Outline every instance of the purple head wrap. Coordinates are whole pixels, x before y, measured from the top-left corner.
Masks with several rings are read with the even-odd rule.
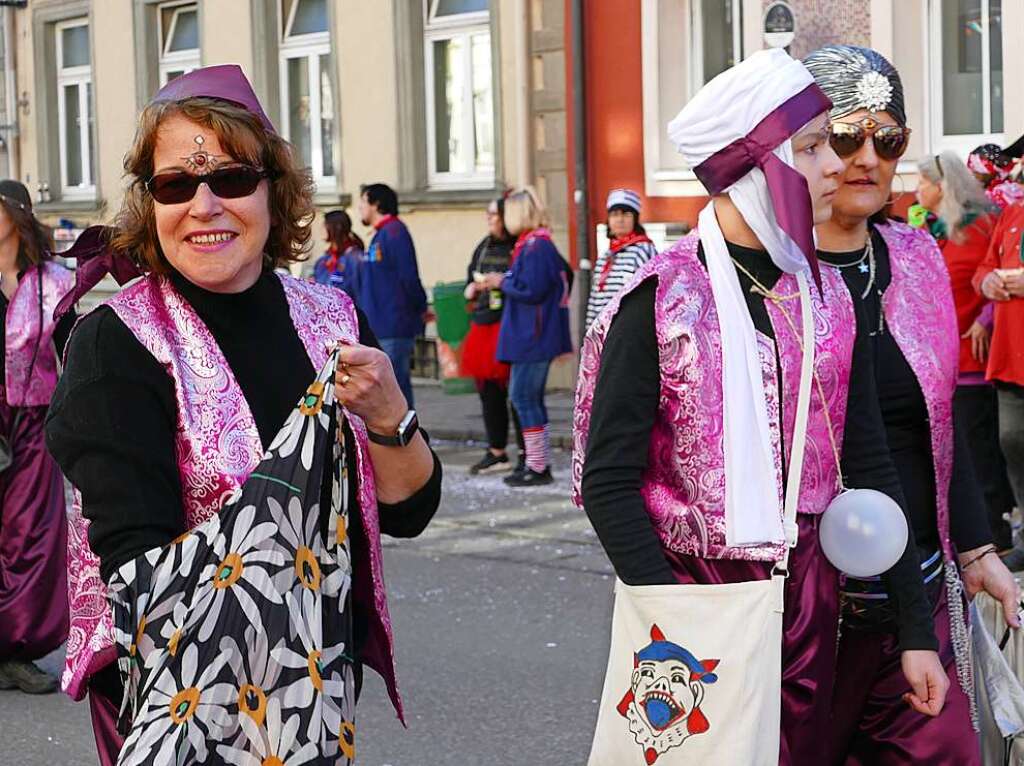
[[[168,82],[154,97],[150,103],[182,101],[189,98],[200,97],[218,99],[240,106],[256,116],[268,131],[276,133],[274,126],[263,109],[251,85],[240,67],[234,64],[227,64],[200,68],[180,76]]]

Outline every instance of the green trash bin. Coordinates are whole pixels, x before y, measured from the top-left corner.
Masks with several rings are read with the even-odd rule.
[[[468,332],[470,325],[470,315],[464,294],[465,284],[461,282],[436,283],[433,292],[433,308],[437,318],[437,333],[441,340],[453,346],[460,344]]]
[[[470,323],[469,305],[464,296],[465,283],[461,282],[436,283],[433,292],[433,309],[436,316],[437,333],[439,340],[448,346],[452,353],[457,353],[458,348],[469,331]],[[474,393],[475,389],[474,381],[469,378],[446,375],[442,372],[442,389],[444,393],[453,395]]]

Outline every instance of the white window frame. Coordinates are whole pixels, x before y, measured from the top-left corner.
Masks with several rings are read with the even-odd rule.
[[[310,85],[310,160],[313,180],[318,191],[329,190],[337,188],[337,153],[331,158],[335,174],[330,176],[323,175],[323,143],[320,125],[322,121],[320,75],[320,56],[331,54],[330,31],[299,35],[287,36],[299,4],[299,0],[292,2],[287,18],[281,13],[279,60],[282,135],[287,140],[291,140],[290,108],[288,74],[288,62],[293,59],[306,59],[308,81]],[[334,116],[335,124],[335,140],[337,137],[337,123],[340,116],[336,103]],[[279,10],[283,11],[284,5],[279,1]],[[336,139],[333,146],[338,147]]]
[[[689,8],[689,23],[688,38],[690,42],[690,88],[688,94],[688,99],[693,97],[704,85],[703,44],[703,37],[700,32],[703,27],[703,3],[699,0],[688,0]],[[718,0],[722,2],[732,2],[734,20],[733,27],[733,52],[736,63],[741,60],[743,47],[742,0]]]
[[[661,117],[660,55],[659,32],[662,25],[660,17],[662,3],[671,0],[641,0],[641,41],[645,190],[646,196],[684,197],[703,196],[708,194],[691,169],[672,168],[662,161],[662,140],[665,129],[665,122]],[[690,0],[685,0],[688,4],[684,17],[685,31],[682,39],[691,40],[691,49],[696,32],[694,5]],[[691,50],[689,63],[690,74],[686,81],[689,88],[687,99],[695,92],[696,76],[692,73],[695,53]]]
[[[92,167],[90,125],[92,110],[89,95],[92,85],[91,55],[92,47],[90,39],[90,64],[63,68],[63,32],[68,29],[82,26],[88,29],[90,20],[86,17],[69,20],[55,24],[55,43],[57,82],[57,101],[60,161],[61,195],[63,199],[76,199],[95,198],[96,186]],[[66,131],[67,113],[65,98],[65,88],[72,85],[78,85],[79,115],[79,139],[82,150],[81,163],[83,184],[75,186],[68,185],[68,172]]]
[[[472,37],[485,33],[489,45],[491,44],[490,11],[455,14],[431,21],[431,12],[440,0],[423,0],[424,22],[424,79],[426,110],[426,135],[428,186],[435,189],[485,189],[493,187],[495,180],[495,167],[479,169],[468,172],[441,172],[437,171],[436,140],[436,115],[434,69],[434,43],[438,41],[464,38],[467,51],[464,76],[469,88],[468,108],[463,110],[462,128],[470,144],[467,151],[472,159],[476,154],[474,121],[475,117],[472,101]],[[492,107],[493,113],[495,93],[493,86],[495,61],[491,57]]]
[[[991,47],[989,43],[990,31],[989,18],[990,0],[982,0],[982,102],[983,132],[978,134],[946,135],[944,129],[942,23],[942,0],[928,0],[928,54],[931,87],[929,93],[930,118],[929,122],[931,154],[951,149],[964,157],[976,146],[986,143],[1005,144],[1005,133],[991,132],[991,80],[990,57]],[[1007,76],[1004,68],[1004,100],[1006,91]]]
[[[158,40],[161,44],[159,63],[159,83],[162,88],[168,81],[168,74],[173,71],[181,71],[187,73],[201,66],[201,57],[200,48],[188,49],[180,51],[169,52],[167,48],[173,38],[178,20],[177,10],[192,6],[198,17],[198,3],[194,0],[172,0],[172,2],[161,3],[157,9]],[[165,35],[163,28],[163,16],[165,10],[176,9],[172,15],[170,28]]]

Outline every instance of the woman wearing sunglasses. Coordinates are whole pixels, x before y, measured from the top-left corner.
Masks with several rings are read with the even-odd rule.
[[[1017,587],[992,546],[984,500],[978,488],[963,435],[954,433],[952,410],[959,339],[953,302],[941,254],[929,233],[886,219],[893,178],[909,140],[901,81],[894,67],[874,50],[852,46],[828,46],[812,53],[804,62],[833,103],[830,144],[845,162],[842,184],[834,200],[831,220],[817,227],[820,259],[840,271],[854,300],[862,305],[874,349],[877,387],[889,448],[900,476],[921,568],[915,573],[904,557],[888,578],[922,577],[931,601],[934,631],[924,621],[911,622],[880,581],[845,577],[841,586],[843,613],[830,741],[833,764],[979,764],[978,744],[971,727],[966,629],[962,588],[970,595],[984,588],[1005,604],[1008,622],[1016,625]],[[900,669],[909,649],[938,649],[950,684],[944,707],[918,704],[922,691],[905,681]]]
[[[70,571],[72,607],[65,690],[78,700],[88,693],[101,764],[114,764],[123,743],[115,725],[123,691],[116,665],[105,586],[126,562],[176,540],[213,517],[244,483],[327,357],[327,347],[342,341],[334,396],[347,411],[343,429],[347,470],[343,479],[351,522],[343,531],[352,542],[352,621],[347,621],[346,660],[359,680],[363,659],[382,675],[401,716],[395,684],[390,623],[380,567],[379,532],[411,537],[423,530],[439,503],[440,465],[417,428],[387,360],[364,319],[344,292],[274,273],[303,257],[311,236],[312,184],[288,144],[277,134],[240,69],[232,65],[198,69],[169,83],[143,111],[135,141],[124,160],[130,182],[113,232],[88,231],[76,245],[80,268],[73,301],[109,270],[123,283],[139,272],[142,278],[84,318],[69,341],[65,374],[54,397],[47,425],[47,444],[78,492],[81,515],[73,515]],[[235,691],[236,708],[217,710],[219,726],[239,718],[243,698],[253,706],[253,722],[263,723],[270,694],[246,685],[248,696]],[[201,713],[212,699],[170,707],[173,721]],[[303,728],[294,744],[305,753],[318,752]],[[321,663],[310,653],[309,678],[315,687]],[[269,717],[281,722],[281,704],[270,703]],[[166,649],[174,655],[177,638],[171,637]],[[276,587],[260,593],[273,600]]]

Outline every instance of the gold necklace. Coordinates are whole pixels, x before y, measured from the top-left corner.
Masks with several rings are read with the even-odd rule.
[[[785,302],[799,297],[799,293],[788,295],[783,295],[766,287],[758,280],[741,264],[732,257],[734,265],[752,281],[751,291],[761,295],[765,298],[772,301],[778,308],[799,345],[802,354],[804,350],[802,334],[798,331],[792,318],[784,305]],[[842,474],[841,459],[827,402],[815,362],[812,368],[812,376],[821,402],[823,415],[825,419],[831,448],[837,469],[837,482],[839,491],[843,491],[845,487]],[[808,320],[813,321],[812,315]]]

